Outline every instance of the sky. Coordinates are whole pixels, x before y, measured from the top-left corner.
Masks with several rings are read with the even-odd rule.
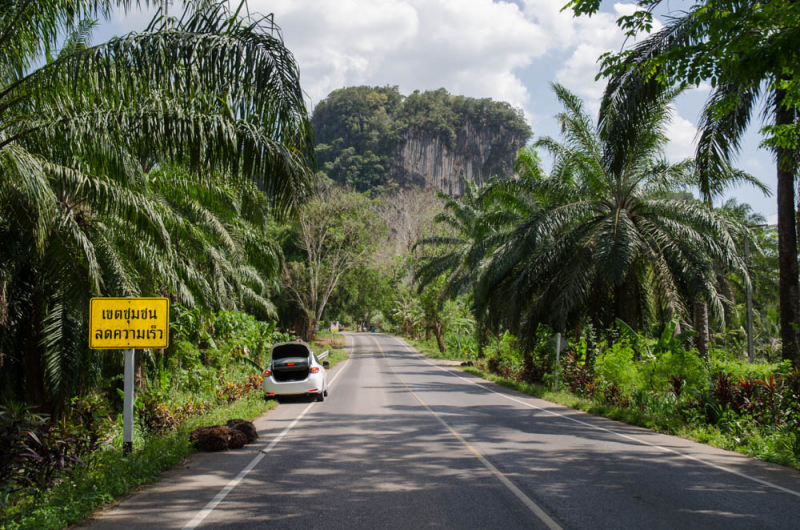
[[[603,0],[600,14],[576,18],[569,12],[561,10],[566,0],[248,0],[250,13],[273,14],[288,49],[293,52],[300,68],[301,82],[311,108],[334,89],[355,85],[398,86],[402,94],[445,87],[452,94],[505,101],[522,109],[536,137],[559,135],[554,116],[561,108],[551,90],[551,83],[559,82],[584,99],[587,108],[595,118],[605,83],[594,79],[598,71],[597,58],[606,51],[619,51],[626,41],[615,20],[635,9],[634,3]],[[711,87],[704,83],[676,99],[666,156],[675,163],[693,155],[699,113]],[[771,153],[760,147],[760,122],[755,119],[745,138],[737,166],[760,179],[774,191],[776,179]],[[155,10],[118,13],[100,25],[94,36],[95,42],[145,28]],[[750,186],[731,190],[728,196],[749,204],[772,224],[776,222],[776,202]],[[670,9],[680,9],[690,3],[673,0],[664,4]],[[655,31],[668,14],[663,10],[657,13]],[[169,14],[181,12],[180,0],[175,0]]]

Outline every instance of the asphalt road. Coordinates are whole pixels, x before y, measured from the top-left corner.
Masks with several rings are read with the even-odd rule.
[[[421,357],[399,339],[379,334],[350,334],[347,341],[353,356],[328,373],[332,381],[329,398],[321,404],[299,399],[284,403],[258,420],[260,442],[234,452],[194,455],[186,464],[167,473],[164,479],[101,513],[83,527],[99,530],[150,528],[381,529],[385,528],[578,529],[622,528],[641,529],[800,529],[800,473],[695,443],[600,418],[516,393]]]

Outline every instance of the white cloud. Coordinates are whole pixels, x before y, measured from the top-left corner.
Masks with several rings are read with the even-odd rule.
[[[556,73],[556,80],[579,96],[583,98],[590,113],[595,117],[599,111],[600,101],[606,84],[603,79],[595,80],[597,72],[597,59],[606,49],[587,43],[579,44],[574,53],[565,63],[564,67]]]
[[[416,89],[424,90],[444,87],[453,93],[504,100],[518,107],[525,107],[531,95],[516,72],[545,53],[549,45],[546,32],[534,22],[527,19],[515,4],[488,0],[344,0],[335,3],[310,0],[250,0],[251,11],[272,12],[299,64],[304,88],[315,103],[337,88],[358,84],[399,85],[404,94]]]
[[[710,93],[712,89],[712,88],[711,84],[705,81],[700,81],[702,82],[693,89],[701,93],[706,94]]]
[[[604,79],[595,80],[600,68],[599,57],[606,52],[618,52],[624,45],[631,46],[636,40],[626,39],[624,34],[615,22],[620,16],[633,14],[638,8],[633,4],[616,3],[614,7],[614,13],[600,12],[591,17],[572,18],[569,12],[560,13],[560,17],[569,16],[569,20],[562,20],[559,30],[569,36],[567,46],[574,49],[572,55],[565,61],[564,65],[556,74],[556,80],[584,99],[588,110],[595,116],[599,110],[600,100],[606,84]],[[534,4],[537,11],[546,0],[529,0],[528,4]],[[655,18],[652,31],[658,31],[664,26]]]
[[[303,86],[314,105],[334,89],[355,85],[398,85],[403,93],[444,87],[451,93],[506,101],[523,109],[529,120],[533,118],[529,89],[519,75],[522,71],[556,51],[575,50],[557,73],[556,79],[585,99],[590,110],[596,112],[605,82],[595,80],[598,55],[622,43],[622,34],[615,22],[618,15],[636,8],[631,4],[614,4],[615,13],[599,13],[591,17],[574,17],[570,11],[560,11],[564,4],[550,0],[522,0],[521,7],[510,1],[474,0],[341,0],[334,3],[315,0],[249,0],[250,13],[273,13],[289,49],[294,53],[300,67]],[[131,13],[115,16],[114,24],[121,33],[142,27],[150,19],[151,11],[147,13]],[[180,2],[176,0],[172,13],[181,12]]]
[[[694,156],[695,149],[696,145],[695,141],[697,133],[697,129],[693,123],[679,115],[672,105],[673,117],[667,128],[666,134],[669,139],[666,149],[666,155],[671,162],[677,162]]]

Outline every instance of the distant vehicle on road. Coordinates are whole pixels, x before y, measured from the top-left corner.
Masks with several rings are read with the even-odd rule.
[[[272,347],[270,361],[264,373],[264,391],[266,399],[278,398],[279,396],[302,395],[308,395],[315,396],[317,401],[323,401],[328,394],[328,385],[326,371],[330,363],[320,361],[329,355],[327,350],[317,356],[306,342],[299,340],[297,341],[277,344]]]

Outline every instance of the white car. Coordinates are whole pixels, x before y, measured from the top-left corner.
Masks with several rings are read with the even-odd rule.
[[[263,386],[266,400],[281,396],[298,395],[315,395],[317,401],[323,401],[328,394],[328,387],[326,369],[331,364],[327,362],[321,362],[328,354],[328,350],[317,356],[306,342],[300,340],[273,345],[271,351],[271,356],[269,364],[264,372],[264,382]]]

